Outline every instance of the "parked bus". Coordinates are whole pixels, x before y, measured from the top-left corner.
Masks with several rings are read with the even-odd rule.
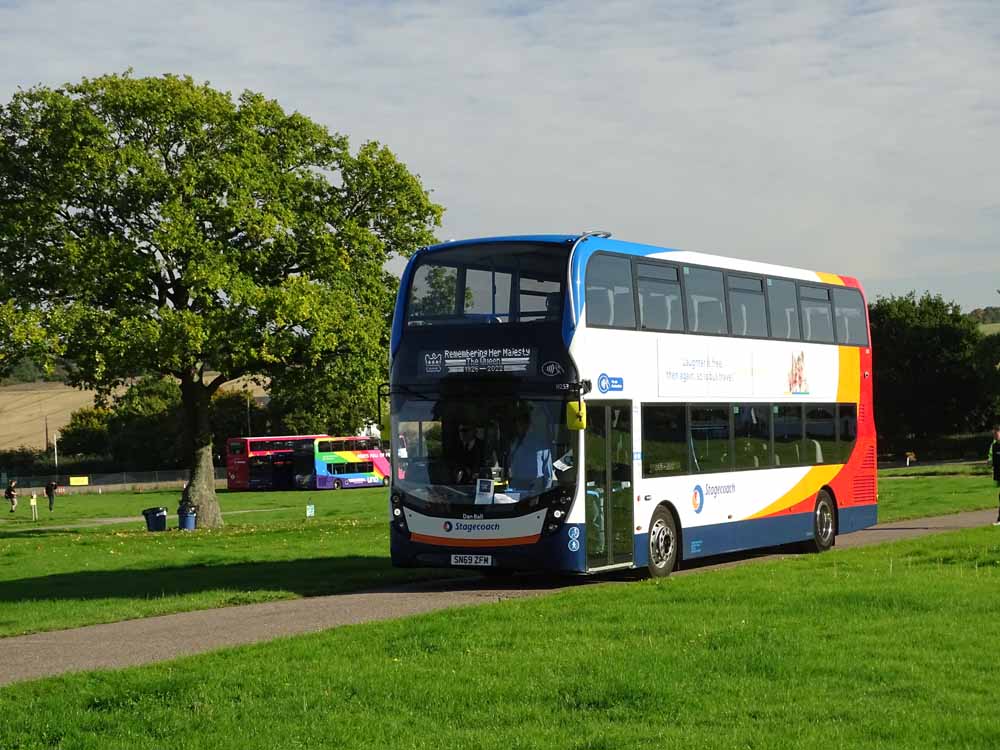
[[[389,482],[390,467],[388,458],[381,448],[381,441],[377,438],[357,436],[353,437],[317,437],[310,442],[301,444],[295,453],[295,481],[297,486],[304,489],[338,489],[360,487],[387,486]]]
[[[394,459],[406,455],[393,475],[389,501],[392,561],[396,566],[459,566],[587,572],[646,566],[653,576],[667,575],[684,560],[797,541],[822,552],[841,535],[877,522],[876,448],[872,400],[872,362],[866,304],[860,284],[851,277],[619,241],[603,232],[576,236],[518,236],[451,242],[417,251],[404,271],[395,309],[391,345],[390,397]]]
[[[231,490],[295,489],[294,453],[299,445],[307,445],[312,446],[317,438],[326,436],[309,435],[305,436],[272,436],[231,438],[227,440],[227,487]]]

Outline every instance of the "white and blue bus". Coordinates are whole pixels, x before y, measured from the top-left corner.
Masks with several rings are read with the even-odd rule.
[[[606,232],[570,236],[515,236],[451,242],[419,250],[409,261],[401,281],[392,328],[390,394],[394,462],[390,495],[391,554],[394,565],[483,567],[494,570],[556,570],[582,573],[645,566],[652,575],[666,575],[684,560],[795,541],[824,551],[838,535],[875,524],[878,512],[868,311],[860,285],[854,278],[614,240]]]

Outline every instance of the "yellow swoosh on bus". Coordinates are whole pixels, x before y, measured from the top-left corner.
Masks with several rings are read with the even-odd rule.
[[[818,492],[821,487],[831,481],[843,468],[842,464],[811,467],[804,477],[780,498],[763,509],[750,516],[746,520],[764,517],[775,514],[792,507]]]

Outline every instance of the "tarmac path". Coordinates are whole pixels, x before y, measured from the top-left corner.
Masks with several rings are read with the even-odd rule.
[[[449,608],[544,595],[577,586],[634,580],[634,574],[590,578],[525,576],[500,584],[494,579],[472,576],[462,579],[408,584],[380,590],[188,612],[0,639],[0,685],[84,670],[120,668],[168,660],[207,651],[354,624],[400,618]],[[837,538],[835,551],[944,532],[991,525],[997,511],[988,510],[888,523]],[[686,575],[768,559],[776,559],[796,553],[779,549],[707,559],[676,573]]]

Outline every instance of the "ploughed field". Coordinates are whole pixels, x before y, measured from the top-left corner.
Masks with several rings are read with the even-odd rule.
[[[334,491],[219,493],[227,525],[220,531],[146,533],[138,513],[151,505],[168,507],[170,526],[176,526],[177,492],[62,496],[51,519],[46,506],[39,506],[43,523],[33,525],[25,503],[11,521],[5,510],[0,525],[0,637],[184,611],[360,590],[411,580],[453,575],[468,576],[467,572],[392,569],[388,555],[387,499],[384,488]],[[901,476],[894,470],[882,473],[880,519],[885,521],[993,507],[997,495],[983,467],[956,467],[960,474],[940,476],[909,476],[924,471],[945,471],[947,467],[930,467]],[[111,526],[63,530],[46,526],[127,517],[136,519]],[[314,504],[317,517],[305,519],[305,505]]]
[[[997,748],[1000,744],[997,673],[1000,669],[1000,531],[991,527],[820,555],[807,555],[624,586],[587,586],[536,599],[512,601],[330,631],[117,672],[81,674],[0,688],[0,747],[149,748],[397,747],[562,748],[685,747],[714,748],[868,747],[907,749],[922,747]]]

